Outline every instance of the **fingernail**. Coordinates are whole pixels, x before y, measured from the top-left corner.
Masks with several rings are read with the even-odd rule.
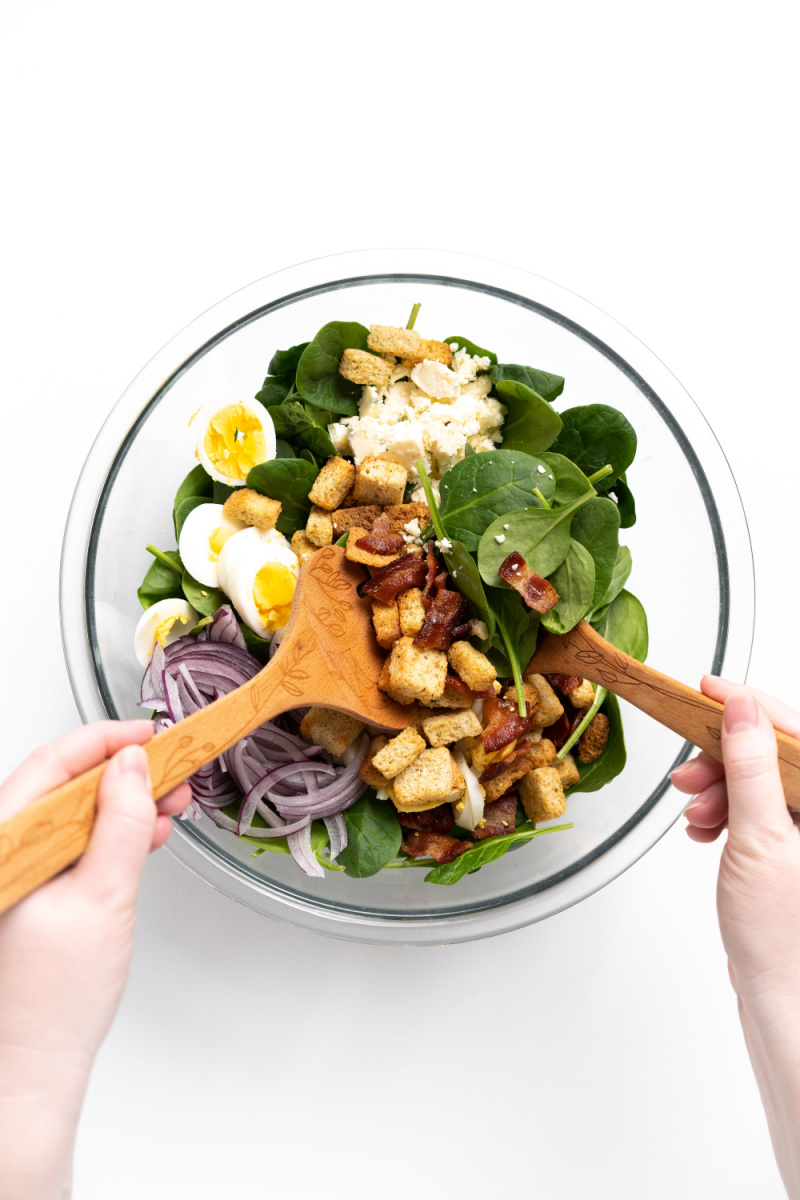
[[[689,818],[693,811],[698,809],[702,807],[702,803],[697,801],[696,797],[684,810],[683,815]]]
[[[135,775],[150,787],[150,781],[149,762],[146,753],[143,748],[137,745],[129,745],[121,750],[116,757],[117,768],[122,775]]]
[[[680,777],[686,773],[689,768],[693,765],[690,761],[681,765],[670,773],[669,775],[670,781]]]
[[[751,731],[759,724],[759,714],[755,700],[749,695],[745,693],[740,693],[731,697],[725,702],[723,722],[726,733],[733,734]]]

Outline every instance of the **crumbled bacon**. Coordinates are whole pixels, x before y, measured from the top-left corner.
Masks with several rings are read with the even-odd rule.
[[[425,581],[427,573],[426,565],[420,557],[409,554],[396,559],[378,572],[361,586],[363,593],[384,603],[390,603],[401,592],[413,587],[421,587]]]
[[[382,555],[396,554],[404,547],[405,542],[402,534],[383,529],[377,530],[377,522],[372,531],[368,532],[355,543],[357,547],[373,554]]]
[[[462,853],[471,848],[472,842],[459,839],[446,834],[429,831],[413,831],[403,838],[401,845],[403,850],[412,857],[430,856],[440,863],[447,863],[452,861]]]
[[[516,747],[507,757],[489,764],[480,775],[479,782],[483,784],[498,776],[509,767],[518,759],[529,754],[530,748],[527,742],[521,746]]]
[[[550,684],[555,689],[565,695],[572,690],[580,686],[582,682],[582,677],[578,677],[573,675],[555,672],[545,673],[544,677]]]
[[[461,620],[467,606],[466,599],[456,591],[440,590],[435,594],[422,627],[414,639],[414,644],[424,648],[443,650],[449,649],[455,639],[454,630]]]
[[[454,641],[467,639],[472,636],[473,628],[473,623],[471,620],[458,626],[453,630],[453,639]]]
[[[587,711],[587,708],[575,710],[568,702],[564,712],[555,723],[543,731],[543,736],[549,739],[558,750],[565,743],[577,727]]]
[[[493,696],[484,701],[483,713],[484,719],[487,723],[482,734],[483,752],[490,753],[499,750],[526,732],[531,727],[531,718],[520,716],[517,705],[509,701]]]
[[[434,591],[436,588],[436,581],[441,572],[441,565],[436,554],[433,543],[428,543],[425,562],[426,568],[425,584],[422,590],[422,602],[426,609],[430,608]]]
[[[482,823],[471,832],[471,836],[478,840],[514,832],[517,803],[517,793],[507,793],[498,799],[485,804]]]
[[[445,685],[453,688],[462,694],[469,697],[473,700],[481,698],[485,694],[473,691],[458,675],[449,670],[446,677]]]
[[[429,831],[441,833],[450,833],[453,827],[454,821],[452,807],[448,804],[443,804],[435,808],[413,813],[397,811],[401,826],[408,829],[420,831]]]
[[[498,570],[498,576],[518,591],[527,605],[541,614],[545,614],[553,608],[559,599],[559,595],[548,581],[531,570],[524,558],[519,552],[513,551],[503,562]]]

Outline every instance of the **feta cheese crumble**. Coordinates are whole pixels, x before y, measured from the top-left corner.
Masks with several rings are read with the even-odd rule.
[[[503,544],[505,540],[505,534],[495,535],[495,541],[499,544]]]

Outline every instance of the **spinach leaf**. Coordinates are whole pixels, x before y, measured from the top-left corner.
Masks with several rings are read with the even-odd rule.
[[[491,638],[494,631],[495,617],[486,595],[478,569],[473,558],[461,542],[451,539],[451,550],[442,552],[448,570],[452,576],[456,587],[465,597],[473,608],[475,615],[486,623]]]
[[[641,662],[645,661],[648,652],[649,638],[647,619],[643,606],[634,594],[626,590],[622,590],[609,606],[602,618],[592,621],[593,627],[608,641],[625,653]]]
[[[491,588],[488,593],[490,603],[494,612],[497,627],[490,643],[489,657],[501,678],[515,676],[515,660],[521,674],[535,652],[540,622],[539,614],[526,606],[518,592],[510,589],[503,590]],[[511,645],[511,655],[507,650],[507,645]]]
[[[611,581],[619,550],[618,535],[620,522],[619,511],[611,500],[603,498],[590,499],[575,515],[571,529],[571,536],[588,550],[594,561],[595,575],[592,605],[597,605],[602,601]]]
[[[262,638],[256,634],[243,622],[239,619],[238,623],[246,644],[246,648],[261,664],[266,664],[269,660],[270,640]]]
[[[328,425],[334,421],[336,414],[326,409],[319,408],[306,402],[305,409],[307,415],[313,423],[321,427],[327,431]]]
[[[218,589],[211,588],[201,584],[185,570],[182,579],[182,589],[186,599],[202,616],[211,616],[223,605],[228,603],[227,597]]]
[[[626,753],[621,715],[617,698],[608,692],[600,709],[609,718],[610,726],[609,740],[602,754],[593,763],[585,764],[576,759],[576,764],[581,776],[580,781],[569,788],[568,795],[579,792],[591,792],[599,790],[622,772],[626,762]]]
[[[562,419],[540,395],[524,384],[513,380],[505,380],[495,384],[495,391],[508,410],[502,429],[505,450],[518,450],[533,454],[546,450],[556,441],[562,429]]]
[[[247,486],[273,499],[281,500],[282,510],[277,522],[277,529],[289,538],[298,529],[305,527],[311,505],[308,495],[319,472],[309,463],[301,458],[285,459],[271,460],[253,467],[247,477]]]
[[[210,497],[206,496],[189,496],[180,503],[174,510],[173,517],[176,537],[179,541],[181,531],[186,518],[193,509],[200,506],[211,502]]]
[[[499,364],[492,367],[490,373],[493,384],[497,384],[503,381],[511,380],[521,383],[549,402],[554,401],[563,391],[565,381],[563,377],[539,370],[535,368],[517,364]]]
[[[357,400],[361,394],[361,388],[339,375],[339,364],[344,350],[350,347],[368,351],[367,343],[368,329],[356,322],[333,321],[325,325],[303,351],[297,367],[296,386],[298,391],[306,401],[319,407],[346,415],[356,415],[358,411]]]
[[[543,828],[534,828],[529,822],[518,827],[513,833],[485,839],[466,851],[450,863],[437,865],[424,878],[426,882],[452,886],[467,874],[475,873],[483,866],[503,856],[511,846],[529,841],[535,837],[573,828],[571,823]]]
[[[273,852],[283,854],[290,854],[286,837],[260,839],[243,836],[238,839],[258,847],[251,857],[255,858],[266,852]],[[314,820],[311,826],[310,840],[312,852],[317,856],[327,846],[329,839],[328,832],[322,820]],[[235,819],[239,816],[239,805],[231,805],[222,810]],[[253,817],[253,825],[267,827],[258,813]]]
[[[475,453],[455,464],[443,477],[440,484],[441,503],[439,511],[448,537],[460,540],[468,550],[475,551],[488,523],[503,514],[529,506],[540,508],[540,503],[533,490],[538,487],[548,502],[552,498],[555,486],[542,460],[521,451],[500,449],[495,451]]]
[[[296,457],[295,452],[289,441],[279,437],[276,440],[276,458],[291,458]]]
[[[561,454],[547,452],[542,454],[541,458],[554,477],[553,486],[555,490],[552,499],[553,505],[560,506],[568,504],[581,496],[594,493],[594,487],[581,470]]]
[[[187,475],[177,489],[172,508],[175,512],[183,501],[192,497],[198,497],[211,498],[213,491],[213,482],[212,478],[201,464],[197,464]]]
[[[607,480],[602,481],[601,490],[605,489],[612,500],[617,504],[619,510],[621,528],[630,528],[636,523],[636,508],[633,494],[627,482],[624,472],[619,477],[610,487],[606,488]]]
[[[276,350],[269,364],[268,373],[261,390],[254,397],[267,407],[282,403],[293,387],[299,361],[308,343],[302,343],[285,350]]]
[[[396,857],[400,849],[402,835],[399,820],[392,806],[385,801],[378,800],[374,791],[370,789],[344,813],[348,836],[348,845],[339,853],[337,861],[350,877],[365,878],[374,875]]]
[[[264,381],[262,387],[255,395],[255,399],[268,408],[275,405],[280,405],[292,391],[292,384],[283,383],[273,377],[268,376]]]
[[[162,552],[148,546],[148,551],[154,554],[155,561],[151,564],[137,593],[141,606],[146,609],[161,600],[171,598],[183,598],[181,583],[184,568],[178,550]]]
[[[518,551],[525,559],[530,569],[547,578],[566,558],[570,550],[570,528],[574,513],[594,495],[593,490],[560,508],[544,509],[529,508],[505,514],[491,523],[481,538],[478,549],[478,566],[483,580],[492,586],[503,586],[497,575],[498,569],[506,557],[513,551]],[[496,540],[502,536],[502,543]]]
[[[605,488],[609,489],[617,478],[627,470],[634,458],[637,445],[636,433],[624,415],[613,407],[598,403],[569,409],[562,413],[563,428],[553,446],[553,450],[567,457],[589,477],[608,463],[612,467],[612,471],[605,481]]]
[[[457,343],[460,350],[464,348],[471,357],[482,357],[489,358],[492,364],[497,364],[497,356],[492,352],[482,348],[468,339],[458,336],[452,336],[442,340],[449,346],[453,343]]]
[[[268,408],[275,427],[276,436],[291,440],[297,448],[310,451],[316,458],[325,459],[335,455],[336,451],[326,429],[310,417],[305,406],[295,401],[289,401],[281,405]]]
[[[228,485],[215,480],[213,484],[213,503],[224,504],[227,499],[231,495],[237,490],[234,486]]]
[[[573,538],[566,559],[553,574],[550,581],[559,595],[558,603],[542,617],[542,624],[552,633],[565,634],[575,626],[590,609],[594,587],[595,570],[594,561],[589,551],[578,541]]]
[[[618,547],[611,578],[604,594],[595,605],[591,618],[592,623],[602,618],[605,614],[609,605],[619,594],[624,586],[631,572],[632,562],[630,549],[625,544]]]

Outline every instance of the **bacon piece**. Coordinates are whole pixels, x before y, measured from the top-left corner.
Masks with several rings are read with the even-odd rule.
[[[529,753],[529,746],[527,743],[517,747],[507,757],[489,764],[480,775],[479,782],[484,784],[499,775],[518,759],[525,756]]]
[[[448,670],[446,678],[446,686],[450,686],[462,694],[468,696],[473,700],[480,698],[484,694],[475,692],[456,674]]]
[[[490,753],[501,749],[519,737],[531,727],[531,718],[520,716],[517,705],[509,701],[493,696],[484,700],[483,715],[487,722],[482,735],[484,753]]]
[[[582,677],[578,677],[573,675],[555,672],[545,673],[544,677],[550,684],[555,689],[565,695],[582,684]]]
[[[504,795],[498,799],[485,804],[482,824],[470,833],[473,838],[479,840],[514,832],[517,803],[517,794],[513,792]]]
[[[372,598],[388,604],[401,592],[413,587],[421,587],[425,581],[427,573],[426,565],[420,557],[409,554],[396,559],[378,572],[362,585],[362,592]]]
[[[564,744],[574,731],[588,710],[584,708],[577,710],[567,703],[564,712],[553,725],[543,730],[543,736],[549,739],[558,750]]]
[[[356,546],[370,553],[381,555],[395,554],[404,547],[405,542],[402,534],[373,527],[373,530],[367,533],[356,541]]]
[[[541,614],[545,614],[553,608],[559,599],[559,595],[548,581],[531,570],[524,558],[519,552],[513,551],[503,562],[498,570],[498,576],[518,591],[527,605]]]
[[[434,597],[422,627],[414,639],[414,644],[421,647],[442,650],[448,650],[455,640],[454,631],[461,620],[467,606],[466,599],[457,591],[439,590]]]
[[[459,839],[446,834],[430,831],[413,831],[403,838],[401,845],[403,850],[412,857],[430,856],[440,863],[447,863],[452,861],[462,853],[472,847],[472,842]]]
[[[471,620],[463,624],[457,626],[453,631],[453,640],[455,641],[467,639],[472,636],[473,624]]]
[[[422,590],[422,602],[426,609],[430,608],[437,577],[441,572],[441,565],[437,557],[433,543],[428,543],[426,554],[425,564],[427,569],[425,584]]]
[[[453,812],[450,804],[443,804],[435,808],[415,813],[397,811],[401,826],[408,829],[420,831],[429,831],[441,833],[450,833],[454,824]]]

